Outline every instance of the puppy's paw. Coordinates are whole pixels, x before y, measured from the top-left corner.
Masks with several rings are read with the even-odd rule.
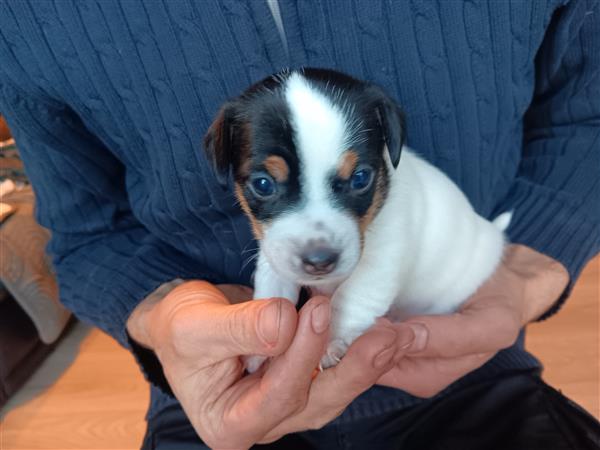
[[[335,339],[330,341],[328,345],[325,353],[321,359],[319,366],[319,368],[321,371],[334,366],[337,365],[345,354],[349,346],[344,340],[340,339]]]
[[[257,355],[251,355],[249,356],[243,356],[242,360],[246,369],[248,373],[253,373],[257,371],[263,364],[268,358],[268,357]]]

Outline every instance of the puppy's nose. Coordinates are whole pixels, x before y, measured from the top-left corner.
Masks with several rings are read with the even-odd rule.
[[[324,275],[333,271],[339,258],[339,252],[329,247],[320,246],[308,249],[301,256],[301,258],[305,272],[311,275]]]

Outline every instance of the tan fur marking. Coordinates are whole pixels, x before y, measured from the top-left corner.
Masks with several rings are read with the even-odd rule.
[[[359,219],[359,227],[361,236],[361,240],[364,240],[364,235],[368,226],[372,222],[375,217],[377,213],[383,205],[384,197],[384,184],[383,177],[377,172],[377,177],[375,190],[371,204],[364,216]]]
[[[273,177],[277,182],[283,182],[287,181],[289,174],[289,168],[284,158],[277,156],[273,155],[265,159],[264,164],[266,169]]]
[[[240,184],[236,183],[235,186],[235,193],[238,200],[242,209],[247,216],[251,224],[255,238],[259,240],[263,238],[263,229],[262,225],[256,218],[252,213],[248,203],[243,193],[243,190]]]
[[[349,179],[356,167],[359,159],[357,154],[354,150],[350,149],[343,153],[338,166],[338,174],[340,178],[345,179]]]
[[[238,171],[238,174],[243,177],[247,177],[250,175],[252,166],[252,162],[250,158],[246,158],[241,161]]]

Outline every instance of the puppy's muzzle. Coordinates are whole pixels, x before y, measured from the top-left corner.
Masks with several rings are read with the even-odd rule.
[[[301,255],[301,259],[304,271],[310,275],[325,275],[331,273],[335,268],[339,259],[340,253],[336,250],[326,246],[319,246],[315,247],[311,247],[305,250]]]

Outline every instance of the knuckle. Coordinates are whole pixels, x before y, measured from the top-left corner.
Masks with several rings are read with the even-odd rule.
[[[219,380],[229,380],[232,382],[240,377],[243,372],[243,365],[239,358],[229,358],[222,361],[218,365],[219,370],[218,377]]]
[[[357,395],[362,392],[366,389],[373,384],[372,377],[369,373],[360,372],[356,374],[345,383],[349,391]]]
[[[166,324],[168,340],[168,344],[171,352],[177,357],[185,357],[189,352],[189,344],[192,339],[191,334],[190,336],[189,322],[182,314],[174,314],[169,319]]]
[[[308,400],[308,394],[296,392],[291,390],[290,392],[278,393],[277,397],[277,401],[281,406],[283,414],[287,416],[291,415],[296,414],[304,410],[307,404]]]
[[[249,346],[247,345],[254,340],[254,334],[252,328],[255,322],[250,318],[242,313],[246,310],[236,308],[230,311],[230,315],[225,322],[225,328],[224,332],[227,338],[235,348],[240,349],[240,353],[243,353],[243,349]]]
[[[306,406],[308,400],[306,396],[294,395],[290,395],[283,398],[282,402],[285,406],[285,410],[290,414],[296,414],[302,411]]]
[[[270,407],[270,405],[276,405],[282,416],[287,417],[294,415],[304,410],[308,402],[308,392],[296,386],[292,386],[285,380],[277,380],[272,384],[270,389],[264,399],[265,404],[265,408]]]
[[[333,382],[337,392],[344,392],[354,397],[358,395],[373,384],[376,378],[371,370],[350,370],[342,372],[335,367]]]

